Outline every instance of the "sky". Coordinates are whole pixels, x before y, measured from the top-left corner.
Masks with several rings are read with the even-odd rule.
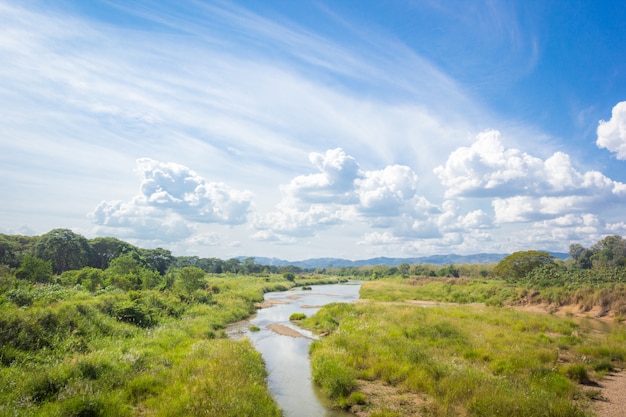
[[[440,254],[508,253],[530,249],[566,252],[573,242],[589,247],[607,235],[626,235],[626,5],[620,0],[488,0],[340,0],[190,1],[139,0],[0,1],[0,234],[40,235],[56,228],[68,228],[87,237],[113,236],[145,248],[163,247],[177,255],[226,258],[238,256],[274,257],[293,261],[326,256],[356,260],[381,256],[412,257]]]

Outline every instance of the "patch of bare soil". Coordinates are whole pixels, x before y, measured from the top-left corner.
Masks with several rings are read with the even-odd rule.
[[[288,304],[290,303],[282,300],[266,300],[260,303],[255,303],[255,307],[258,309],[267,308],[280,304]]]
[[[350,411],[358,417],[368,417],[373,410],[386,410],[393,411],[403,416],[422,416],[427,415],[428,404],[428,400],[424,397],[413,393],[405,392],[396,387],[391,386],[378,381],[367,381],[359,380],[357,389],[365,395],[368,403],[365,405],[356,405],[352,407]]]
[[[301,337],[305,337],[304,335],[297,331],[287,326],[279,324],[271,324],[267,326],[267,328],[280,335],[282,335],[297,338]]]
[[[622,417],[626,416],[626,372],[620,372],[620,373],[609,375],[600,382],[601,392],[601,399],[596,402],[594,409],[598,417]]]

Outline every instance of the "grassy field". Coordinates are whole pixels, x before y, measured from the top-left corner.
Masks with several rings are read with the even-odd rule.
[[[492,306],[515,306],[533,304],[542,304],[553,309],[566,308],[584,313],[598,308],[603,315],[609,315],[617,321],[626,319],[626,285],[618,282],[607,282],[600,285],[573,282],[567,285],[537,286],[532,282],[516,284],[494,279],[447,278],[416,277],[405,279],[397,277],[368,282],[361,290],[361,298],[383,301],[406,300],[422,300],[457,303],[482,303]]]
[[[23,285],[0,294],[0,416],[268,416],[280,416],[281,412],[267,390],[263,359],[248,341],[235,341],[227,338],[225,330],[228,324],[246,318],[256,310],[254,304],[263,300],[263,293],[321,281],[313,278],[292,282],[279,275],[269,277],[227,276],[204,277],[200,289],[192,292],[163,290],[124,291],[113,288],[90,292],[82,288],[57,285]],[[337,280],[324,276],[325,281]]]
[[[614,323],[610,332],[600,333],[569,318],[561,318],[545,314],[534,314],[498,306],[507,300],[520,300],[526,290],[505,285],[499,282],[479,281],[453,285],[447,280],[418,281],[392,279],[364,283],[361,297],[373,300],[356,304],[335,304],[324,307],[320,312],[304,321],[304,325],[329,335],[311,346],[313,379],[337,405],[375,417],[414,415],[439,416],[591,416],[590,403],[600,392],[593,384],[607,373],[624,366],[626,358],[626,332],[622,324]],[[406,301],[418,299],[490,304],[472,304],[423,307]]]

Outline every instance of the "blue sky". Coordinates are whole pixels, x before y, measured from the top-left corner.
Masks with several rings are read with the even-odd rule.
[[[363,259],[378,256],[406,257],[448,253],[508,252],[531,249],[567,251],[571,242],[589,246],[610,234],[626,235],[626,5],[618,1],[326,1],[71,1],[0,1],[0,196],[0,233],[40,235],[56,227],[69,228],[88,237],[115,236],[143,247],[165,247],[175,254],[227,258],[235,256],[271,256],[292,260],[320,257]]]

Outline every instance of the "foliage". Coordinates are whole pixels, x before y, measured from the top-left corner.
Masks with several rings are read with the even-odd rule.
[[[201,289],[205,284],[204,280],[205,272],[199,268],[191,266],[182,268],[178,273],[175,283],[179,288],[188,293],[192,293],[197,290]]]
[[[507,256],[498,263],[494,270],[496,276],[514,281],[522,279],[535,268],[548,264],[554,263],[554,256],[542,251],[528,250],[530,251],[519,251]]]
[[[43,260],[34,256],[28,255],[24,257],[20,266],[15,273],[16,278],[34,283],[45,283],[50,282],[52,275],[52,262]]]
[[[68,229],[54,229],[40,237],[34,247],[34,255],[42,259],[51,261],[53,272],[59,274],[65,271],[73,269],[79,269],[87,265],[91,256],[91,248],[86,238],[73,232]]]
[[[105,272],[100,269],[91,267],[84,267],[83,269],[77,270],[66,271],[62,273],[59,279],[63,285],[70,286],[80,285],[89,291],[93,292],[103,287],[107,279]]]
[[[103,270],[107,269],[111,261],[124,253],[128,253],[135,250],[134,246],[128,243],[112,237],[98,237],[88,241],[91,248],[91,259],[88,265]]]
[[[124,290],[110,286],[88,291],[85,283],[97,270],[108,279],[113,272],[90,268],[62,273],[60,280],[68,285],[20,284],[0,296],[0,416],[129,416],[137,414],[163,416],[223,415],[280,416],[280,411],[267,390],[263,360],[248,342],[227,340],[225,331],[227,324],[243,319],[255,311],[254,302],[262,300],[264,291],[290,288],[293,284],[283,280],[280,275],[264,278],[233,276],[202,278],[204,285],[190,293],[180,288]],[[157,274],[139,264],[138,270]],[[125,270],[119,270],[132,275],[132,269]]]
[[[289,318],[290,321],[298,321],[306,319],[306,314],[302,313],[292,313]]]
[[[626,242],[620,235],[611,235],[613,236],[608,236],[595,244],[592,248],[592,257],[594,264],[596,264],[600,267],[626,266]]]

